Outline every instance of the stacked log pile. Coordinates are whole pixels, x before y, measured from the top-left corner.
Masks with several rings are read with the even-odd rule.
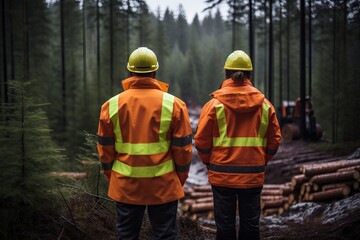
[[[181,204],[184,211],[190,214],[194,219],[199,218],[206,218],[213,219],[213,208],[214,210],[213,201],[213,194],[210,185],[202,185],[200,186],[196,186],[184,187],[185,195],[185,197]]]
[[[337,160],[329,162],[306,164],[301,166],[299,170],[300,174],[292,176],[291,181],[280,184],[264,184],[261,196],[261,204],[262,216],[276,215],[281,214],[287,210],[290,206],[299,202],[309,201],[314,202],[327,202],[347,197],[359,190],[360,180],[360,159],[356,160]],[[186,196],[182,202],[183,209],[194,218],[213,218],[213,201],[211,187],[209,184],[202,186],[193,186],[185,189]]]

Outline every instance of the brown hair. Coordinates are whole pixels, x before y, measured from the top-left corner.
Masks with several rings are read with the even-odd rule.
[[[130,76],[137,76],[146,77],[155,78],[156,74],[156,72],[142,73],[129,72],[130,74]]]
[[[249,79],[250,80],[252,76],[251,71],[244,71],[230,70],[226,70],[225,73],[227,79],[230,78],[237,82],[242,82],[247,79]]]

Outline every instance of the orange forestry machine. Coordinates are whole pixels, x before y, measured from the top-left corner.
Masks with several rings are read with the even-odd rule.
[[[282,115],[279,117],[280,127],[281,125],[282,136],[284,140],[292,140],[299,139],[301,136],[300,128],[301,121],[300,98],[299,98],[294,101],[283,101],[281,108],[279,112]],[[306,97],[305,102],[305,111],[306,117],[305,115],[306,125],[306,138],[314,140],[319,140],[322,136],[323,133],[320,124],[316,123],[316,119],[314,116],[314,112],[312,108],[312,103],[310,97]]]

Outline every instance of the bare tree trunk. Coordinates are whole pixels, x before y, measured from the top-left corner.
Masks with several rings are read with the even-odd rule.
[[[309,96],[312,96],[312,0],[308,0],[308,13],[309,27],[308,34],[309,32],[308,42],[309,50],[308,61],[309,71],[308,75],[309,81],[308,79],[309,85],[308,92]]]
[[[109,38],[110,36],[110,96],[113,92],[114,80],[113,72],[114,64],[114,52],[113,54],[114,49],[114,45],[113,38],[114,38],[113,33],[114,29],[113,22],[113,9],[114,3],[113,5],[113,0],[109,0],[109,5],[110,15],[109,22],[110,28],[109,30],[110,34]]]
[[[67,106],[66,102],[67,100],[66,87],[66,67],[65,62],[66,64],[65,57],[65,38],[64,27],[65,29],[64,22],[64,0],[60,0],[60,11],[61,31],[61,55],[62,75],[62,112],[63,110],[62,117],[62,124],[61,129],[62,127],[63,132],[65,132],[67,124],[67,120],[66,115]]]
[[[0,97],[3,93],[4,97],[3,98],[5,103],[8,103],[8,88],[7,84],[8,80],[7,75],[7,59],[6,48],[7,50],[6,43],[6,31],[5,12],[6,14],[5,7],[5,0],[2,0],[2,27],[3,45],[3,81],[1,84],[1,88],[3,84],[4,90],[5,91],[0,91]]]
[[[233,6],[232,23],[232,46],[233,52],[236,48],[236,13],[237,9],[236,4],[236,0],[233,0]]]
[[[273,0],[269,0],[269,50],[268,48],[269,53],[268,57],[269,57],[268,69],[269,73],[268,95],[268,100],[269,98],[270,102],[273,102],[273,88],[274,82],[273,78],[274,78],[273,70],[274,66],[273,59],[273,18],[272,14],[273,8]]]
[[[306,37],[305,30],[305,0],[300,0],[300,67],[300,114],[301,112],[300,123],[301,135],[304,140],[306,137],[306,131],[305,112],[305,107],[306,85],[306,50],[305,41]]]
[[[127,23],[126,28],[126,32],[127,42],[126,40],[127,48],[127,56],[126,54],[127,58],[130,54],[130,45],[129,47],[130,43],[130,10],[131,12],[130,0],[127,0],[127,17],[126,19]]]
[[[255,64],[255,60],[254,45],[254,34],[253,17],[253,7],[252,0],[249,0],[249,45],[250,57],[252,61],[253,64]],[[252,78],[252,82],[255,87],[255,76],[254,76],[255,71],[253,71]]]
[[[84,103],[86,106],[87,94],[87,55],[86,48],[87,50],[86,31],[86,0],[83,0],[82,13],[82,24],[83,30],[82,28],[83,47],[83,87]]]
[[[286,100],[289,101],[290,99],[290,0],[287,0],[286,2],[287,8],[286,12],[287,24],[287,32],[286,51],[287,58],[286,67],[286,80],[287,82],[286,87],[287,85],[286,94]]]
[[[282,104],[283,96],[283,78],[282,57],[282,32],[283,34],[282,25],[282,0],[280,0],[279,13],[279,51],[279,106],[283,105]]]
[[[96,17],[97,41],[97,102],[100,106],[100,69],[101,65],[100,64],[100,20],[99,5],[99,1],[101,0],[97,0],[96,3]]]
[[[267,59],[268,61],[268,51],[267,46],[268,48],[268,43],[267,38],[268,40],[267,33],[267,16],[266,11],[267,13],[267,8],[266,4],[267,0],[264,0],[264,4],[263,2],[264,8],[264,87],[265,95],[268,95],[268,82],[267,78],[268,78],[267,72],[268,68],[267,66],[268,64]]]
[[[23,17],[24,23],[24,65],[23,70],[24,78],[25,80],[29,80],[30,76],[29,61],[29,34],[28,27],[29,29],[28,12],[28,0],[24,0],[24,19]]]
[[[10,5],[9,6],[9,19],[10,37],[10,45],[11,63],[11,79],[15,79],[15,66],[14,49],[14,39],[13,35],[14,35],[13,27],[13,23],[12,6],[12,1],[9,1]]]
[[[333,84],[332,93],[333,104],[332,108],[333,108],[331,112],[332,112],[332,143],[336,143],[337,141],[337,108],[338,104],[337,97],[337,92],[336,73],[337,63],[338,65],[337,57],[338,59],[336,48],[337,41],[336,40],[336,33],[337,29],[336,26],[337,22],[336,15],[336,9],[337,3],[336,5],[336,0],[333,1],[334,4],[333,9],[333,56],[332,79],[333,77],[332,86]]]

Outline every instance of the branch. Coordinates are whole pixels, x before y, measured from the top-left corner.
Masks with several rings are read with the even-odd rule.
[[[203,10],[202,12],[213,9],[215,7],[224,1],[222,0],[206,0],[205,3],[207,3],[212,4],[204,9]]]

